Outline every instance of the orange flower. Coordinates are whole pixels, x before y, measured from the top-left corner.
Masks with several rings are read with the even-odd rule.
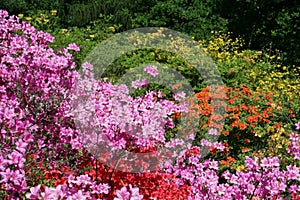
[[[250,139],[246,138],[244,140],[245,143],[250,143]]]
[[[172,115],[175,119],[177,119],[182,115],[180,114],[182,113],[178,112]]]
[[[236,120],[231,123],[231,127],[234,128],[236,126],[238,126],[239,120]]]
[[[295,114],[294,114],[292,109],[289,109],[288,111],[290,115],[290,117],[295,117]]]
[[[180,132],[182,130],[182,126],[178,126],[177,130],[178,129]]]
[[[245,104],[241,104],[240,106],[240,110],[241,109],[245,111],[249,110],[248,109],[248,108]]]
[[[242,148],[242,153],[244,153],[250,151],[250,148]]]
[[[213,94],[213,98],[217,99],[215,98],[222,99],[226,99],[227,97],[226,90],[226,86],[222,87],[219,87],[215,90]]]
[[[241,123],[240,122],[239,127],[241,130],[245,130],[247,128],[247,124],[243,123]]]
[[[182,83],[177,83],[179,84],[174,84],[172,87],[173,90],[175,90],[181,87],[182,85]]]
[[[273,125],[274,130],[275,129],[279,129],[281,126],[281,124],[279,123],[275,123],[277,124]]]
[[[243,84],[243,86],[242,84],[243,89],[242,93],[245,95],[249,97],[252,95],[251,91],[248,87],[247,89],[247,86]]]
[[[229,162],[234,162],[235,160],[236,159],[230,156],[228,156],[227,159]]]
[[[220,164],[224,166],[225,164],[225,166],[229,166],[229,162],[225,160],[221,160],[220,163]]]
[[[228,131],[224,131],[223,134],[225,135],[229,135],[230,132]]]
[[[221,121],[223,118],[223,116],[218,114],[214,114],[213,112],[213,114],[210,118],[210,120],[219,121]]]
[[[233,98],[229,100],[228,99],[228,104],[233,104],[235,102],[236,98],[235,96],[234,98]]]
[[[273,110],[273,108],[269,107],[268,106],[267,110],[270,114]]]
[[[264,118],[268,118],[270,116],[265,112],[267,111],[262,111],[262,115]]]
[[[247,120],[249,123],[257,122],[257,117],[255,116],[249,116],[248,115]]]

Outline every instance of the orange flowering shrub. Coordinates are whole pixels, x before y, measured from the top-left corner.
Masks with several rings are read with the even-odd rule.
[[[196,144],[200,145],[200,141],[208,131],[209,127],[214,127],[220,130],[222,130],[219,139],[225,147],[225,152],[219,152],[214,149],[211,150],[211,157],[219,160],[221,165],[235,169],[243,160],[243,156],[254,154],[264,156],[259,153],[268,149],[268,143],[269,139],[272,135],[271,129],[275,131],[279,130],[282,126],[282,119],[280,118],[282,109],[274,99],[271,92],[267,93],[255,92],[250,89],[244,84],[243,84],[236,88],[231,88],[227,87],[218,89],[226,91],[226,97],[217,96],[221,94],[217,90],[211,95],[210,88],[206,88],[200,92],[195,94],[197,102],[190,100],[189,113],[183,117],[191,119],[196,118],[198,114],[200,117],[199,125],[197,128]],[[226,108],[226,113],[223,115],[214,113],[214,108],[211,104],[212,96],[214,99],[221,98],[219,99],[225,98],[227,103]],[[172,116],[176,119],[179,119],[184,116],[179,114]],[[220,124],[221,120],[225,120],[224,127]],[[290,117],[295,117],[291,110]]]

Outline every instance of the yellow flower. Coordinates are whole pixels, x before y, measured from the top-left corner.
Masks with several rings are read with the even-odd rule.
[[[24,14],[18,14],[18,16],[21,20],[24,16]]]
[[[39,23],[41,23],[41,18],[36,18],[36,21]]]
[[[256,136],[260,138],[262,137],[262,134],[257,132],[256,131],[255,136]]]
[[[92,35],[88,35],[92,38],[94,38],[96,36]]]
[[[244,170],[246,168],[242,165],[241,165],[237,167],[236,170],[237,171],[239,172],[240,171]]]
[[[284,128],[280,128],[279,131],[280,134],[285,132],[285,129]]]
[[[267,133],[273,133],[274,132],[274,128],[270,126],[267,128]],[[273,106],[272,105],[272,107],[273,107]]]
[[[31,17],[27,17],[25,18],[27,21],[31,21],[33,19]]]
[[[115,32],[115,28],[112,26],[110,26],[109,29],[113,32]]]
[[[183,71],[184,71],[184,67],[182,66],[178,66],[178,70]]]
[[[63,33],[65,33],[69,30],[65,29],[61,29],[62,34]]]
[[[56,16],[57,12],[57,10],[51,10],[51,14],[52,16]]]

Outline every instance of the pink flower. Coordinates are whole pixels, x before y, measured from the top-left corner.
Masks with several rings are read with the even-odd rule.
[[[109,192],[110,186],[107,184],[101,184],[97,185],[93,187],[91,188],[93,188],[93,192],[91,193],[101,193],[108,194]]]
[[[208,134],[213,135],[218,135],[218,133],[217,129],[213,128],[211,128],[208,132]]]
[[[32,199],[36,199],[40,198],[40,193],[39,195],[41,185],[38,185],[38,186],[30,188],[30,193],[28,193],[26,194],[26,198]]]
[[[43,199],[44,200],[55,200],[59,199],[63,197],[63,193],[61,189],[61,185],[59,185],[55,188],[50,188],[46,186],[45,188],[45,192],[41,193],[41,195]]]
[[[13,151],[12,153],[8,155],[9,160],[10,159],[8,163],[10,164],[14,164],[20,166],[18,167],[23,168],[25,161],[25,159],[22,154],[16,151]]]
[[[126,186],[124,186],[120,189],[122,190],[118,190],[116,191],[117,197],[114,198],[114,200],[129,200],[130,196],[130,192],[128,192]]]
[[[300,189],[299,185],[291,185],[289,188],[289,192],[292,193],[296,193],[300,191]]]
[[[78,190],[78,192],[74,194],[73,195],[68,197],[67,200],[86,200],[87,198],[88,197],[84,195],[82,191],[83,190]]]
[[[156,77],[158,75],[158,71],[156,66],[155,66],[149,65],[151,66],[146,66],[144,69],[144,71],[154,77]]]
[[[139,188],[137,187],[133,188],[131,184],[129,184],[129,189],[128,191],[126,186],[124,186],[120,189],[122,190],[118,190],[116,191],[117,197],[114,198],[114,200],[141,200],[143,199],[143,195],[140,195],[139,192]]]
[[[176,101],[178,101],[183,100],[186,96],[185,92],[178,92],[173,95],[173,96]]]
[[[300,181],[300,173],[298,167],[289,165],[288,167],[287,165],[287,168],[286,175],[289,180],[296,180]]]
[[[141,79],[143,80],[138,80],[132,81],[132,88],[136,89],[140,89],[144,87],[147,87],[148,83],[148,80],[146,79]]]
[[[137,187],[133,188],[131,184],[129,184],[129,190],[131,195],[130,200],[141,200],[143,199],[143,195],[140,195],[139,192],[139,188]]]
[[[67,49],[69,50],[73,50],[77,52],[81,51],[80,50],[80,48],[74,43],[72,43],[68,45]]]
[[[298,122],[294,125],[296,126],[296,130],[300,130],[300,122]]]
[[[15,113],[13,108],[9,109],[11,108],[6,107],[4,110],[4,117],[8,119],[13,119],[11,118],[15,117]]]

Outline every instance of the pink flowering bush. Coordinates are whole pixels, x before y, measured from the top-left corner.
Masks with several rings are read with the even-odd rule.
[[[74,69],[75,65],[68,50],[79,51],[79,47],[72,43],[65,49],[61,49],[56,53],[47,45],[55,39],[48,34],[38,31],[27,22],[20,23],[19,19],[13,16],[8,16],[7,12],[1,10],[1,46],[0,50],[1,60],[1,118],[1,127],[0,182],[1,196],[12,199],[19,199],[26,193],[27,198],[34,199],[40,197],[38,193],[45,199],[70,198],[75,195],[84,196],[90,199],[88,192],[94,194],[101,193],[98,189],[104,185],[93,185],[86,189],[86,183],[75,191],[72,187],[73,182],[68,179],[68,189],[59,185],[52,189],[54,183],[48,182],[49,186],[33,186],[42,181],[30,182],[25,180],[31,180],[32,170],[29,166],[37,166],[39,170],[47,170],[57,169],[65,165],[66,159],[74,163],[77,159],[72,157],[82,150],[83,146],[88,141],[80,141],[89,136],[81,137],[84,131],[80,135],[74,124],[72,107],[77,94],[81,99],[80,88],[75,83],[76,78],[80,80],[80,76]],[[98,95],[94,102],[98,121],[91,124],[95,126],[100,124],[104,130],[102,136],[107,136],[116,148],[123,148],[133,145],[140,147],[150,147],[164,141],[164,126],[173,127],[171,118],[166,117],[176,112],[184,112],[183,108],[165,100],[157,102],[154,98],[155,92],[150,92],[146,96],[134,99],[127,94],[125,86],[115,86],[106,82],[99,83],[85,77],[82,81],[76,81],[84,85],[85,81],[97,85]],[[119,131],[115,131],[116,124],[106,123],[116,121],[119,114],[128,115],[131,111],[133,118],[124,118],[124,124],[130,124],[137,123],[137,127],[119,125]],[[156,115],[159,119],[154,129],[150,131],[150,118]],[[158,113],[148,111],[151,108],[162,112]],[[121,101],[128,102],[128,106],[120,105]],[[90,66],[86,64],[82,67],[87,70]],[[129,137],[131,132],[138,133]],[[119,112],[118,108],[123,108],[123,112]],[[154,130],[156,135],[149,134]],[[43,179],[43,171],[39,179]],[[107,193],[108,185],[103,193]],[[138,137],[141,132],[144,137]],[[108,95],[116,96],[113,99]],[[85,118],[89,115],[82,114]],[[28,193],[28,188],[32,187]]]
[[[75,71],[69,70],[75,67],[72,61],[72,56],[66,49],[60,50],[57,54],[47,45],[55,39],[47,33],[38,31],[27,22],[20,23],[18,18],[9,15],[6,11],[0,10],[0,36],[1,40],[0,51],[0,66],[1,70],[0,87],[1,104],[0,108],[1,138],[0,143],[1,149],[0,160],[1,188],[8,197],[12,199],[17,197],[27,190],[28,184],[26,174],[28,167],[26,160],[27,156],[31,154],[36,155],[36,160],[43,161],[47,159],[52,167],[58,165],[59,159],[68,157],[68,153],[81,147],[78,140],[77,133],[66,114],[68,110],[67,96],[71,87],[74,82],[76,73]]]
[[[203,162],[198,162],[202,159],[199,154],[198,155],[186,156],[179,158],[176,165],[169,168],[170,171],[180,177],[178,181],[179,186],[187,182],[191,185],[192,189],[189,199],[250,199],[254,198],[265,199],[281,199],[288,193],[292,194],[292,196],[299,194],[300,190],[299,184],[300,180],[299,166],[289,166],[284,170],[280,170],[280,163],[278,157],[271,158],[267,157],[260,160],[256,157],[253,158],[247,157],[245,161],[246,170],[235,174],[227,171],[223,173],[220,178],[218,171],[218,162],[213,160],[206,160]],[[220,183],[222,177],[224,183]]]
[[[122,189],[116,191],[117,195],[118,196],[113,199],[115,200],[142,200],[144,196],[139,194],[139,189],[137,188],[133,188],[131,184],[129,185],[129,189],[128,191],[126,186],[125,188],[125,186],[121,188]]]
[[[92,199],[93,194],[94,195],[101,194],[107,194],[110,188],[111,187],[106,184],[96,184],[96,182],[90,179],[92,178],[87,175],[83,175],[75,177],[71,174],[68,179],[68,181],[66,185],[58,185],[58,186],[54,188],[46,187],[45,186],[42,193],[41,186],[42,185],[39,185],[35,187],[30,188],[30,192],[26,193],[26,198],[31,199],[38,199],[42,197],[44,199],[66,199],[70,200],[87,199]]]
[[[236,172],[220,171],[218,161],[202,157],[201,153],[208,149],[215,149],[221,152],[226,148],[222,143],[201,139],[199,147],[188,144],[181,138],[172,137],[166,138],[166,130],[175,128],[176,124],[171,116],[179,113],[188,113],[188,105],[179,101],[185,98],[185,93],[175,93],[172,100],[163,99],[161,91],[147,91],[145,95],[134,97],[130,96],[129,89],[146,89],[149,83],[146,79],[133,81],[130,88],[122,84],[114,85],[106,80],[102,81],[95,80],[91,71],[93,67],[88,63],[82,64],[83,76],[76,72],[71,51],[81,51],[76,44],[72,43],[65,49],[61,49],[56,52],[48,46],[54,39],[51,35],[37,30],[26,22],[20,22],[18,18],[9,15],[6,11],[0,10],[0,162],[0,199],[65,199],[69,200],[90,199],[140,200],[145,199],[276,199],[299,198],[300,190],[299,156],[300,152],[299,137],[300,121],[296,125],[296,131],[290,134],[290,145],[287,152],[293,157],[293,163],[283,168],[278,157],[244,157],[245,169]],[[152,152],[164,146],[172,150],[174,160],[163,160],[163,170],[150,173],[123,174],[117,169],[136,170],[126,162],[114,161],[114,153],[124,151],[138,153]],[[153,66],[146,66],[144,72],[154,77],[158,75],[157,67]],[[149,168],[149,164],[142,160],[134,160],[135,166]],[[111,166],[97,165],[98,161],[110,161]],[[212,136],[217,134],[216,130],[210,129],[208,134]],[[158,152],[156,159],[161,161]],[[88,161],[83,161],[82,157],[86,157]],[[86,169],[89,165],[93,169]]]

